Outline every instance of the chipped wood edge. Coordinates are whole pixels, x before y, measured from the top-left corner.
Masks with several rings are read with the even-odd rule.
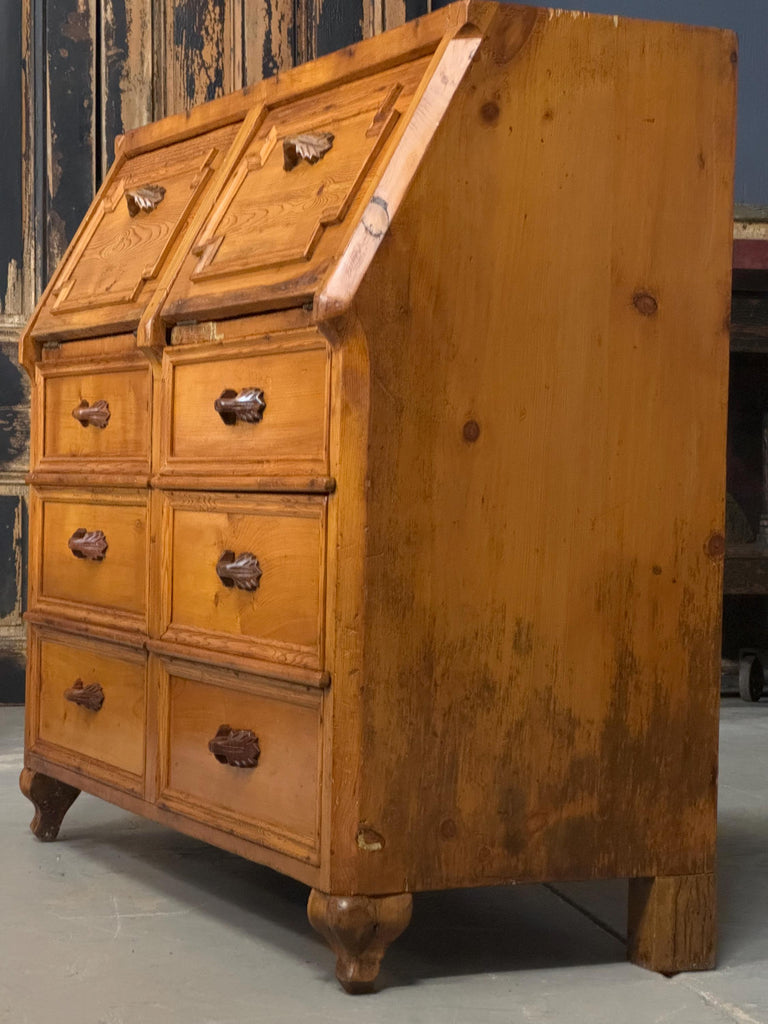
[[[404,197],[429,144],[445,114],[456,91],[482,42],[483,34],[473,26],[463,26],[456,35],[444,39],[435,54],[424,80],[404,118],[405,126],[387,164],[348,239],[340,257],[315,295],[313,311],[316,320],[321,321],[338,316],[348,309]]]

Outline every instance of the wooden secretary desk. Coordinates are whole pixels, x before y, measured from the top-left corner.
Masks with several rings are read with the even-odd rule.
[[[463,1],[377,38],[123,137],[113,166],[22,337],[21,358],[34,380],[27,736],[22,789],[35,805],[34,834],[50,841],[80,789],[274,868],[310,885],[309,918],[338,954],[337,976],[350,992],[371,988],[385,949],[408,924],[414,890],[506,883],[630,877],[630,958],[662,972],[713,965],[717,712],[735,77],[735,40],[728,32]]]

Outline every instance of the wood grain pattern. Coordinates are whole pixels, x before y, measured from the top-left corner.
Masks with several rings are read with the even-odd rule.
[[[101,49],[101,174],[103,175],[114,160],[116,139],[126,131],[143,125],[153,119],[153,63],[152,0],[100,0],[100,18],[103,41]]]
[[[123,283],[145,282],[114,316],[97,273],[107,214],[92,213],[26,335],[21,354],[38,365],[34,478],[48,481],[33,491],[30,609],[32,665],[26,766],[311,881],[315,923],[338,952],[342,982],[353,990],[371,986],[387,943],[408,923],[412,890],[510,882],[631,877],[631,957],[656,969],[706,965],[712,942],[720,587],[724,546],[722,514],[733,147],[734,41],[729,33],[463,1],[386,35],[149,129],[127,133],[94,212],[123,186],[160,182],[167,192],[157,209],[126,219],[146,227],[176,200],[157,168],[204,154],[203,138],[229,132],[198,203],[176,211],[155,255],[132,266]],[[123,714],[143,753],[116,747],[112,764],[54,715],[53,683],[37,698],[42,652],[69,675],[58,704],[98,723],[111,705],[106,674],[71,673],[68,658],[112,659],[144,701]],[[70,472],[86,436],[110,437],[116,405],[105,430],[83,429],[71,410],[111,377],[126,382],[137,418],[141,386],[151,390],[152,427],[127,426],[128,454],[82,448],[89,473]],[[71,435],[46,456],[42,396],[72,382],[89,385],[65,410]],[[321,160],[283,168],[283,139],[323,130],[335,139]],[[76,527],[105,531],[110,546],[101,564],[72,559],[65,542]],[[225,725],[261,752],[219,764],[215,739]],[[95,714],[62,698],[77,680],[104,685],[104,706]],[[221,398],[260,391],[260,422],[239,421]],[[251,590],[227,584],[252,560]],[[203,34],[222,41],[227,20]],[[126,335],[105,337],[122,316]],[[118,585],[99,572],[114,564]]]
[[[412,910],[412,896],[408,893],[378,897],[352,896],[330,896],[313,889],[308,900],[308,917],[311,924],[325,939],[337,956],[336,977],[349,994],[364,994],[372,991],[384,955],[389,946],[409,926]]]
[[[24,350],[34,341],[102,334],[106,331],[132,329],[158,282],[158,277],[176,239],[207,188],[237,130],[235,125],[196,134],[165,148],[151,148],[132,157],[121,146],[114,164],[36,312],[22,341],[22,358],[29,360]],[[125,199],[125,191],[149,184],[165,188],[164,199],[151,214],[132,216]]]
[[[103,480],[105,475],[149,475],[152,381],[151,371],[145,360],[132,358],[116,364],[102,360],[40,367],[38,371],[38,396],[36,408],[41,414],[41,436],[35,439],[32,469],[38,476],[57,471],[77,476],[81,474]],[[84,401],[92,406],[95,401],[107,401],[109,418],[105,429],[84,429],[72,412]]]
[[[85,611],[94,622],[120,626],[130,630],[145,630],[147,601],[149,540],[146,493],[134,490],[58,489],[44,490],[34,489],[31,496],[32,548],[29,601],[30,608],[44,610],[66,617],[81,619]],[[107,557],[99,561],[73,558],[68,542],[74,533],[81,528],[91,531],[102,530],[109,544]]]
[[[629,882],[628,955],[632,962],[649,969],[670,975],[680,971],[713,969],[716,965],[716,913],[717,893],[716,876],[712,873],[695,875],[633,879]]]
[[[407,107],[428,65],[423,57],[351,82],[341,82],[331,91],[277,106],[255,125],[239,162],[220,191],[203,231],[173,284],[162,315],[172,322],[181,319],[219,317],[225,306],[243,313],[281,305],[299,305],[311,294],[315,280],[338,248],[344,220],[357,217],[359,193],[364,190],[396,130],[396,121]],[[334,145],[314,167],[303,162],[291,172],[284,171],[281,139],[300,133],[330,131],[334,136]],[[394,86],[401,86],[394,106],[376,134],[366,135],[381,105],[389,98]]]
[[[716,753],[721,560],[707,550],[722,528],[733,113],[732,38],[726,34],[502,8],[438,130],[354,303],[371,348],[366,530],[364,658],[357,666],[366,684],[358,705],[362,765],[376,763],[377,774],[361,772],[359,801],[338,824],[333,846],[350,851],[339,877],[356,892],[522,879],[709,872],[714,860]],[[360,821],[386,838],[383,850],[355,854],[352,838]],[[335,705],[358,691],[331,662]],[[642,316],[632,301],[638,291],[652,292],[659,305],[655,316]],[[696,281],[710,281],[705,291],[691,288],[691,240],[695,237]],[[684,99],[696,81],[703,102],[693,112]],[[650,46],[656,55],[653,75],[646,74],[640,54]],[[681,169],[672,189],[663,169],[670,160]],[[596,239],[589,225],[607,218],[612,227]],[[477,442],[464,440],[466,422],[480,425]],[[336,631],[337,651],[348,643],[350,628]],[[716,212],[703,224],[694,213],[702,207]],[[505,167],[492,185],[487,168]]]
[[[143,791],[145,759],[146,658],[143,652],[86,639],[48,633],[39,634],[33,631],[30,664],[30,684],[37,707],[36,731],[31,740],[31,748],[47,755],[60,764],[82,767],[95,777],[135,792]],[[86,687],[99,683],[103,690],[103,704],[98,712],[71,702],[65,695],[78,679]]]
[[[221,464],[222,453],[226,451],[228,487],[251,489],[253,477],[297,475],[328,475],[328,406],[330,355],[324,338],[314,329],[274,339],[254,338],[235,346],[199,346],[168,349],[164,355],[159,413],[156,428],[159,445],[157,472],[160,476],[202,477],[210,481]],[[260,423],[224,424],[214,405],[223,389],[238,390],[247,386],[262,389],[267,405]]]
[[[243,85],[249,85],[291,67],[295,62],[294,45],[296,14],[292,0],[251,0],[244,11],[242,22],[243,52]]]
[[[163,32],[166,51],[172,55],[172,59],[159,65],[158,70],[163,77],[164,110],[169,114],[186,110],[193,106],[213,99],[240,86],[242,82],[242,67],[237,56],[238,48],[235,35],[237,13],[235,0],[206,0],[205,4],[196,0],[164,0],[158,13],[163,20]]]
[[[322,651],[325,578],[325,499],[321,497],[250,497],[177,492],[163,494],[162,530],[160,546],[164,563],[158,575],[162,587],[160,635],[166,639],[228,652],[247,654],[312,668],[322,668]],[[258,590],[251,592],[223,586],[215,568],[224,549],[238,553],[249,551],[257,557],[262,574]]]
[[[44,280],[50,277],[88,208],[98,183],[95,111],[96,79],[96,0],[48,0],[44,25],[44,41],[46,57],[45,82],[46,142],[44,207],[46,243],[42,256]]]
[[[252,675],[235,676],[214,667],[177,664],[163,675],[160,694],[159,804],[167,807],[317,863],[320,798],[322,692],[315,689],[275,685]],[[254,732],[261,752],[254,769],[239,769],[218,763],[208,744],[223,722]]]
[[[308,886],[324,884],[322,870],[317,866],[269,847],[257,844],[206,822],[198,821],[161,807],[145,798],[116,788],[90,776],[81,768],[60,765],[37,753],[30,752],[26,755],[29,771],[44,773],[55,773],[57,780],[102,799],[131,812],[228,851],[257,863],[263,864],[297,879]]]

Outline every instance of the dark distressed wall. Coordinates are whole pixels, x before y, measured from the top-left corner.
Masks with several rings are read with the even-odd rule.
[[[19,0],[0,0],[0,94],[3,98],[4,112],[0,122],[0,314],[20,312],[21,301],[19,272],[22,262],[23,239],[22,188],[22,128],[23,120],[21,60],[21,8]]]
[[[0,0],[0,95],[4,104],[0,122],[0,703],[15,703],[23,700],[24,634],[22,615],[23,609],[26,520],[24,475],[28,460],[28,384],[15,359],[16,337],[25,316],[33,289],[26,286],[24,265],[27,206],[25,199],[25,147],[27,143],[24,84],[27,65],[24,49],[26,8],[20,0]]]
[[[44,275],[47,281],[63,254],[93,196],[97,180],[95,122],[95,98],[96,26],[94,0],[46,0],[44,25],[46,109],[47,113],[45,160],[45,190],[43,199],[46,234],[44,249]]]

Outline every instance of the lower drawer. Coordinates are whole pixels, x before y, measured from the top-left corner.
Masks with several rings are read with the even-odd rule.
[[[323,692],[315,687],[275,683],[257,676],[235,675],[224,670],[173,661],[158,667],[161,715],[159,745],[160,776],[159,805],[313,863],[318,863],[320,815]]]
[[[47,630],[33,629],[30,636],[28,713],[31,729],[31,749],[49,759],[130,791],[143,794],[145,769],[146,698],[146,658],[143,651]]]

